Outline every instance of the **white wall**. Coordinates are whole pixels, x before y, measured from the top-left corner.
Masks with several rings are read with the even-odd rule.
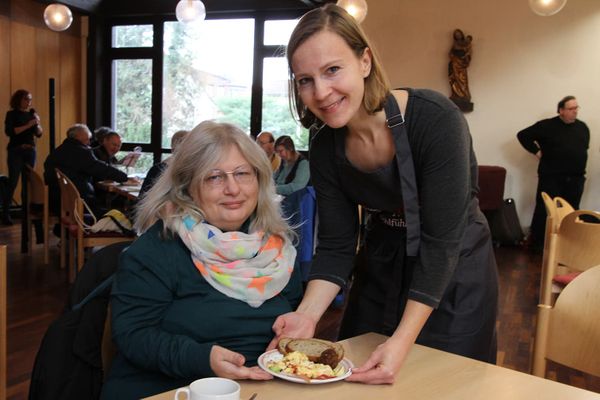
[[[537,159],[521,147],[516,138],[516,132],[540,119],[556,116],[556,103],[565,95],[576,95],[580,106],[579,119],[586,122],[591,132],[590,148],[588,152],[587,181],[581,208],[600,210],[600,0],[570,0],[560,13],[550,17],[540,17],[530,11],[527,0],[368,0],[369,11],[363,26],[381,57],[392,84],[398,86],[433,88],[449,96],[450,92],[447,76],[448,52],[452,44],[452,31],[457,28],[473,38],[473,57],[468,72],[474,111],[466,114],[470,127],[479,164],[504,166],[507,170],[505,198],[515,198],[522,226],[529,226],[534,204],[534,198],[537,181]]]

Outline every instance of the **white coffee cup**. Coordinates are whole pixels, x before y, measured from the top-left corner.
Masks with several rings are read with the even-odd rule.
[[[187,387],[181,388],[176,391],[174,398],[175,400],[179,400],[179,393],[185,393],[187,400],[240,400],[240,385],[233,380],[225,378],[212,377],[208,378],[199,379],[193,382]]]

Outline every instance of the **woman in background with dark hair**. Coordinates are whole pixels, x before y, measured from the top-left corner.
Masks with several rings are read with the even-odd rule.
[[[275,181],[276,189],[277,194],[287,196],[307,186],[310,179],[310,173],[308,160],[301,155],[295,148],[294,142],[290,136],[285,135],[279,137],[275,142],[275,150],[282,161],[280,166],[273,176]]]
[[[35,141],[34,137],[41,137],[43,132],[40,122],[40,117],[31,106],[32,102],[32,96],[30,92],[23,89],[19,89],[12,96],[10,102],[11,110],[6,113],[5,122],[5,133],[10,138],[7,148],[7,159],[9,178],[9,185],[7,195],[8,204],[5,200],[3,216],[3,223],[7,224],[11,223],[8,212],[11,200],[19,179],[20,175],[26,164],[34,167],[36,158]]]

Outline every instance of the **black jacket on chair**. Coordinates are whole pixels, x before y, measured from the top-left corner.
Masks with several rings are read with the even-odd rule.
[[[111,288],[112,277],[118,266],[118,259],[121,252],[131,242],[120,242],[101,249],[88,260],[78,275],[70,294],[64,313],[51,324],[45,334],[36,357],[32,373],[29,396],[29,400],[74,399],[99,399],[103,377],[101,353],[101,344]]]

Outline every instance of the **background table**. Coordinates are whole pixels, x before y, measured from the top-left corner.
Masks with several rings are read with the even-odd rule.
[[[390,385],[368,385],[345,382],[344,381],[320,385],[308,385],[293,383],[275,378],[271,381],[238,381],[241,385],[241,400],[248,400],[253,393],[258,393],[256,400],[277,400],[290,399],[313,400],[363,400],[384,399],[429,400],[433,399],[456,400],[474,399],[491,400],[529,400],[538,398],[546,400],[559,399],[579,400],[588,399],[600,400],[600,394],[595,393],[541,378],[419,345],[414,345],[394,384]],[[376,346],[385,340],[386,336],[370,333],[342,341],[348,358],[357,366],[362,364]],[[173,400],[175,390],[148,398],[154,400]]]
[[[136,185],[123,185],[119,183],[112,181],[100,181],[96,183],[99,187],[107,192],[116,194],[124,197],[129,200],[134,201],[138,199],[142,184]]]

